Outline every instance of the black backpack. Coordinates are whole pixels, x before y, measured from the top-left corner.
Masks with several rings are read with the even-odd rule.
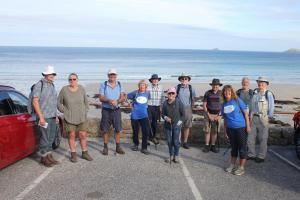
[[[271,91],[267,90],[266,89],[265,96],[265,97],[268,102],[268,93],[270,92],[272,95],[275,102],[275,96]],[[258,93],[258,88],[257,88],[253,90],[253,95]]]

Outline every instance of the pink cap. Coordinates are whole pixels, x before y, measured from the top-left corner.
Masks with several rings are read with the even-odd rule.
[[[170,87],[172,88],[169,88],[167,92],[168,94],[171,93],[175,93],[176,95],[176,88],[174,87]]]

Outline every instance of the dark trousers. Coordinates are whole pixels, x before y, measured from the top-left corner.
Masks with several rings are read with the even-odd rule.
[[[151,124],[151,128],[152,132],[150,135],[150,138],[154,138],[156,136],[157,128],[157,121],[159,120],[160,116],[160,106],[148,106],[148,116]]]
[[[143,118],[141,119],[131,119],[131,121],[133,132],[133,142],[137,147],[139,144],[139,140],[138,136],[139,132],[139,128],[141,125],[142,133],[142,149],[147,149],[147,142],[149,134],[149,128],[150,130],[148,118]]]
[[[246,128],[237,128],[231,129],[233,128],[227,128],[227,133],[230,141],[231,147],[231,156],[234,157],[238,157],[239,154],[240,159],[245,159],[247,155],[247,138],[248,136],[246,132]]]

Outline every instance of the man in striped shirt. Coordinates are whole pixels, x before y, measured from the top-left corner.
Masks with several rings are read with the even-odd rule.
[[[161,108],[165,98],[164,95],[163,87],[162,86],[158,84],[161,79],[157,74],[153,74],[149,80],[151,83],[147,90],[150,92],[151,99],[149,99],[148,104],[148,111],[149,121],[151,125],[151,130],[150,141],[152,141],[155,145],[159,143],[156,138],[157,125],[157,121],[159,120],[161,112]]]

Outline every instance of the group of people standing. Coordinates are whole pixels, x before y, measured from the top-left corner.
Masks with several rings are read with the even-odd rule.
[[[149,86],[146,80],[139,81],[137,90],[125,94],[122,84],[117,80],[118,72],[114,69],[110,69],[107,74],[108,80],[100,84],[99,99],[102,103],[102,114],[100,126],[103,136],[104,147],[102,151],[102,155],[108,155],[109,131],[113,126],[116,146],[115,154],[126,154],[120,144],[120,137],[122,129],[122,123],[120,105],[128,99],[132,107],[131,120],[133,135],[133,144],[131,148],[134,152],[139,150],[139,129],[142,129],[142,138],[141,153],[149,154],[147,147],[150,141],[156,145],[160,142],[156,138],[157,130],[157,123],[160,119],[164,119],[164,131],[169,149],[169,158],[165,161],[178,163],[179,147],[189,149],[188,139],[193,120],[192,109],[195,102],[196,93],[190,82],[192,77],[183,73],[178,78],[179,84],[166,90],[166,97],[164,88],[158,83],[162,80],[157,74],[153,74],[149,80]],[[268,134],[268,119],[273,116],[274,108],[274,96],[267,88],[269,81],[263,77],[257,78],[258,88],[254,90],[249,89],[249,79],[245,77],[242,81],[242,88],[235,92],[231,85],[226,85],[220,90],[222,84],[219,79],[213,79],[211,83],[211,90],[206,91],[203,99],[205,143],[203,152],[207,153],[211,151],[217,154],[216,142],[220,127],[220,119],[224,117],[224,129],[225,137],[229,139],[232,148],[230,164],[226,171],[238,175],[243,175],[246,159],[253,160],[259,163],[264,161],[266,155]],[[41,137],[40,139],[39,152],[41,156],[41,163],[49,167],[60,163],[54,158],[51,152],[58,122],[57,110],[64,114],[64,131],[68,133],[68,141],[71,154],[70,158],[71,162],[77,162],[76,144],[74,139],[79,138],[82,151],[82,158],[89,161],[93,160],[88,152],[87,141],[87,114],[89,106],[85,89],[78,82],[78,75],[72,72],[68,78],[69,84],[63,87],[58,96],[53,83],[56,73],[51,65],[42,73],[43,78],[34,85],[31,95],[31,102],[37,117]],[[256,155],[255,146],[256,136],[259,141],[259,151]],[[241,158],[240,163],[236,165],[237,157]]]

